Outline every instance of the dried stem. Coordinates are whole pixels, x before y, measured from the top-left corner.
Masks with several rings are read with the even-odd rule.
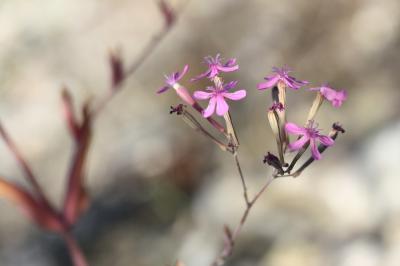
[[[284,129],[282,127],[279,116],[276,110],[274,110],[273,113],[277,122],[278,132],[279,132],[277,140],[278,151],[280,160],[282,165],[285,165],[284,154],[283,146],[285,136],[282,133]]]
[[[72,261],[74,266],[88,266],[88,263],[82,251],[76,241],[71,234],[72,233],[66,232],[63,235],[64,239],[66,243],[71,256]]]
[[[229,146],[231,146],[233,150],[233,154],[238,172],[239,173],[243,189],[243,193],[246,205],[247,206],[249,206],[250,202],[248,195],[246,182],[241,167],[238,157],[238,153],[237,150],[239,146],[239,141],[233,124],[232,121],[229,111],[223,115],[226,123],[227,132],[229,136]]]
[[[93,111],[93,117],[97,116],[104,108],[120,89],[124,84],[128,77],[134,74],[141,66],[159,45],[173,27],[174,23],[166,23],[164,27],[156,34],[151,38],[145,47],[131,64],[126,70],[122,72],[121,80],[117,83],[112,82],[108,90],[108,94],[101,100],[97,106]],[[181,6],[180,10],[175,12],[176,15],[182,13],[188,1]],[[174,18],[175,21],[178,18]],[[165,11],[161,10],[163,13]]]
[[[27,180],[32,186],[37,195],[42,203],[48,208],[53,211],[53,208],[50,203],[47,199],[34,174],[28,163],[22,155],[17,147],[1,123],[0,124],[0,134],[9,149],[13,155],[23,171],[24,171],[25,175],[24,175]]]
[[[301,157],[307,149],[309,147],[310,143],[311,142],[307,142],[298,152],[294,158],[293,159],[289,166],[286,170],[285,172],[290,174],[290,173],[295,166],[297,162]]]
[[[233,152],[233,150],[228,146],[216,138],[203,127],[192,114],[191,115],[188,111],[184,110],[182,114],[182,117],[185,122],[191,127],[198,132],[202,134],[210,139],[218,146],[224,151]]]
[[[244,175],[243,174],[240,163],[239,161],[237,152],[234,152],[233,156],[234,156],[235,161],[237,169],[239,173],[241,180],[243,189],[243,193],[247,208],[251,203],[249,199],[247,186]]]
[[[63,214],[55,217],[63,227],[66,223],[68,227],[73,225],[77,218],[79,210],[77,206],[84,196],[84,188],[81,183],[83,169],[85,164],[85,160],[90,141],[90,130],[84,130],[85,125],[81,128],[79,134],[75,124],[69,124],[70,128],[76,141],[77,148],[72,160],[69,176],[67,194],[64,203],[64,207]],[[158,46],[172,28],[173,22],[170,17],[163,29],[154,36],[145,47],[133,63],[124,71],[122,61],[118,54],[112,54],[111,62],[112,80],[111,84],[106,95],[92,111],[87,110],[86,116],[92,118],[97,117],[107,104],[120,89],[129,76],[134,74]],[[7,133],[0,123],[0,134],[25,174],[25,177],[32,186],[36,195],[47,211],[55,214],[59,214],[51,205],[39,184],[29,165]],[[72,235],[67,231],[61,232],[69,249],[74,266],[87,266],[88,264],[84,255]],[[69,96],[64,94],[64,103],[67,104],[67,122],[76,122],[73,114],[68,112],[72,110],[72,104]],[[166,3],[162,2],[162,11],[164,15],[173,16],[172,10],[167,10]],[[90,126],[88,122],[87,126]]]
[[[91,128],[91,119],[88,113],[88,111],[84,112],[84,120],[80,129],[79,138],[75,141],[74,146],[74,152],[71,158],[69,171],[67,177],[68,183],[63,205],[63,212],[64,218],[69,225],[73,225],[78,218],[81,211],[82,204],[81,204],[84,199],[85,195],[83,182],[84,177],[84,173],[87,157],[91,142],[91,137],[92,133]],[[84,109],[87,110],[88,108]]]
[[[224,114],[224,118],[226,123],[227,134],[229,135],[230,139],[229,141],[233,143],[231,144],[237,149],[239,145],[239,143],[235,129],[232,122],[231,116],[229,111]]]
[[[266,190],[275,178],[272,175],[263,186],[253,198],[251,201],[249,201],[247,205],[245,210],[242,215],[238,225],[232,234],[228,239],[229,239],[225,246],[218,256],[213,262],[210,266],[220,266],[225,264],[227,258],[232,254],[234,246],[236,242],[236,240],[243,228],[246,222],[252,208],[257,201]]]

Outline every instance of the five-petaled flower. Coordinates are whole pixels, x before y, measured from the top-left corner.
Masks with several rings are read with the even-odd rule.
[[[217,115],[222,116],[229,111],[229,107],[224,98],[227,98],[233,100],[240,100],[246,97],[246,90],[242,89],[232,93],[228,91],[236,86],[237,81],[233,81],[226,84],[222,84],[220,87],[212,87],[210,86],[205,89],[211,92],[199,91],[195,91],[193,96],[197,99],[202,100],[210,99],[208,106],[203,112],[203,116],[207,118],[211,116],[214,112],[216,108]]]
[[[296,90],[305,85],[310,83],[308,81],[304,81],[298,80],[292,76],[288,75],[291,71],[290,69],[285,67],[281,68],[273,67],[273,72],[275,73],[264,78],[267,82],[262,82],[257,85],[257,88],[260,90],[271,88],[275,86],[280,82],[284,83],[286,86]]]
[[[158,94],[162,93],[166,91],[175,85],[187,72],[189,68],[189,66],[187,65],[185,65],[182,71],[183,72],[175,72],[168,76],[169,75],[165,75],[165,82],[167,85],[160,88],[157,92]]]
[[[331,102],[332,106],[336,107],[337,108],[341,106],[343,102],[347,99],[347,92],[344,90],[337,91],[332,88],[326,84],[321,85],[323,86],[312,88],[309,89],[313,91],[318,91],[323,95],[325,99]]]
[[[326,146],[331,146],[334,144],[334,140],[331,137],[322,135],[319,132],[316,125],[314,125],[314,121],[309,121],[306,127],[302,127],[297,125],[293,123],[286,123],[285,128],[286,132],[292,134],[300,135],[300,138],[294,142],[289,144],[288,147],[291,151],[301,150],[300,149],[309,142],[311,148],[311,152],[314,159],[317,160],[321,159],[322,157],[318,149],[317,140]]]
[[[177,94],[183,101],[192,106],[196,105],[196,103],[192,97],[185,87],[181,86],[178,82],[187,72],[189,67],[188,65],[185,65],[182,71],[183,72],[175,72],[172,74],[168,76],[168,75],[165,76],[166,82],[167,85],[160,88],[157,92],[158,94],[162,93],[173,87]]]
[[[191,81],[196,81],[202,78],[206,77],[211,79],[218,75],[220,71],[221,72],[231,72],[235,71],[239,69],[239,65],[237,64],[236,63],[236,59],[234,58],[229,59],[224,65],[221,61],[221,59],[220,54],[217,54],[215,58],[208,56],[204,58],[204,59],[207,65],[208,63],[208,67],[207,71],[201,74],[196,77],[191,79]]]

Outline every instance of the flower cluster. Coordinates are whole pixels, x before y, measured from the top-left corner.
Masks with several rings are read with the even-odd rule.
[[[284,86],[290,87],[292,89],[297,90],[303,86],[309,84],[309,82],[308,81],[304,81],[298,80],[288,74],[292,71],[289,68],[285,67],[281,68],[273,67],[273,74],[270,75],[264,78],[267,81],[258,84],[257,87],[259,90],[263,90],[275,87],[276,86],[281,83]]]
[[[195,103],[194,99],[199,100],[209,100],[209,103],[206,109],[202,110],[202,114],[206,119],[215,113],[219,116],[224,116],[229,110],[229,106],[226,101],[225,98],[236,101],[246,97],[246,92],[244,89],[233,92],[230,91],[235,88],[238,82],[236,81],[232,81],[224,84],[220,75],[222,72],[232,72],[238,70],[239,66],[236,62],[236,58],[232,58],[223,64],[220,54],[217,54],[215,58],[210,56],[205,57],[205,61],[208,67],[205,72],[191,79],[192,82],[197,81],[203,78],[206,78],[214,82],[214,86],[207,86],[205,91],[195,91],[193,97],[189,96],[185,89],[178,83],[187,72],[189,67],[186,64],[182,72],[176,72],[170,75],[165,75],[166,85],[160,88],[156,93],[162,93],[166,91],[170,88],[174,88],[184,101],[192,105]],[[184,98],[180,95],[185,94]]]
[[[317,92],[305,122],[303,126],[287,121],[287,112],[289,108],[286,103],[286,88],[296,91],[310,83],[307,81],[298,79],[290,75],[290,68],[273,68],[272,74],[265,77],[265,81],[258,84],[256,89],[261,90],[270,89],[273,101],[271,106],[267,110],[267,117],[277,144],[277,155],[268,151],[263,159],[263,163],[269,165],[273,170],[272,176],[253,197],[249,196],[245,177],[238,158],[239,142],[226,99],[237,101],[246,97],[246,89],[232,91],[237,85],[237,81],[224,82],[221,76],[222,74],[239,70],[239,66],[234,57],[224,62],[218,53],[215,57],[206,57],[207,70],[201,74],[191,79],[191,81],[205,79],[214,83],[203,90],[197,90],[191,95],[186,88],[178,83],[188,71],[188,66],[185,66],[182,72],[176,72],[166,78],[166,86],[159,89],[158,93],[164,92],[173,87],[179,97],[196,111],[202,115],[202,119],[206,119],[213,127],[219,131],[217,136],[213,131],[208,129],[181,103],[176,106],[171,106],[170,113],[175,113],[199,133],[208,138],[224,151],[231,153],[234,159],[241,181],[246,208],[237,227],[232,231],[229,226],[224,227],[225,244],[221,252],[211,265],[224,265],[228,254],[231,254],[237,237],[245,223],[251,209],[273,180],[280,177],[288,176],[297,177],[313,162],[322,158],[322,153],[334,144],[339,133],[344,133],[344,129],[338,123],[334,123],[330,132],[326,136],[319,130],[315,118],[320,107],[325,100],[330,102],[336,108],[340,107],[347,98],[347,93],[343,90],[337,91],[325,84],[319,87],[309,88],[310,92]],[[311,155],[301,165],[294,170],[299,160],[305,153],[310,146]],[[213,119],[214,114],[224,117],[225,127]],[[196,100],[208,100],[208,105],[204,109]],[[290,157],[289,152],[297,152],[288,164]],[[290,142],[290,135],[295,135],[296,139]]]
[[[347,98],[347,93],[343,90],[337,91],[325,84],[319,87],[309,88],[309,91],[316,91],[317,95],[311,107],[305,125],[301,126],[291,122],[287,122],[286,114],[287,110],[286,101],[286,88],[296,90],[311,83],[304,80],[299,80],[294,77],[289,75],[290,70],[285,67],[281,69],[274,67],[272,75],[265,77],[265,82],[259,83],[257,87],[259,90],[272,89],[273,104],[268,111],[268,119],[276,139],[278,148],[279,158],[269,153],[264,159],[264,163],[271,165],[276,169],[276,176],[282,176],[282,173],[293,176],[298,176],[312,161],[322,159],[321,153],[328,147],[333,145],[338,132],[343,132],[343,129],[338,130],[338,124],[334,124],[332,131],[327,135],[321,134],[318,125],[315,121],[315,117],[320,107],[324,100],[328,101],[336,108],[340,107]],[[304,153],[309,146],[311,153],[311,158],[306,161],[296,172],[291,173],[297,162]],[[287,150],[297,153],[289,165],[285,160],[285,154]],[[292,134],[297,135],[297,139],[290,143],[288,134]]]
[[[311,154],[310,161],[322,159],[321,153],[328,147],[333,145],[338,132],[343,131],[337,123],[329,135],[323,135],[318,128],[315,117],[324,100],[328,101],[336,108],[340,107],[347,98],[347,93],[343,90],[338,91],[325,84],[318,87],[312,87],[307,90],[317,93],[304,126],[287,121],[286,91],[287,87],[295,91],[311,83],[305,80],[300,80],[289,74],[291,70],[286,67],[281,68],[273,67],[272,74],[265,77],[265,81],[258,84],[256,89],[261,90],[271,89],[273,104],[268,110],[268,119],[277,142],[279,157],[270,153],[264,158],[264,162],[272,166],[276,171],[276,176],[290,175],[297,176],[304,168],[304,164],[293,175],[291,172],[299,159],[310,146]],[[190,79],[191,82],[206,79],[214,83],[203,90],[197,90],[191,95],[186,88],[178,83],[188,71],[188,65],[180,72],[176,72],[166,77],[166,86],[159,89],[158,93],[166,92],[169,88],[174,88],[179,97],[186,103],[190,105],[212,124],[216,128],[225,135],[228,143],[222,142],[201,126],[201,123],[180,104],[178,109],[173,109],[170,113],[184,114],[191,125],[210,138],[226,151],[235,152],[239,144],[229,112],[229,106],[226,99],[237,101],[246,97],[246,90],[242,89],[233,91],[238,81],[223,82],[221,74],[240,70],[235,58],[224,61],[218,53],[215,57],[208,56],[204,58],[207,65],[206,71]],[[215,114],[224,117],[227,126],[222,126],[211,117]],[[288,151],[298,152],[289,165],[286,161]],[[208,100],[208,105],[204,109],[196,100]],[[297,135],[297,139],[290,143],[289,134]]]

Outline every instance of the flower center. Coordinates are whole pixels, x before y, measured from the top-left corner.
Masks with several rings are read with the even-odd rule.
[[[306,128],[307,130],[307,135],[311,138],[316,138],[319,134],[318,124],[315,124],[314,121],[310,120]]]

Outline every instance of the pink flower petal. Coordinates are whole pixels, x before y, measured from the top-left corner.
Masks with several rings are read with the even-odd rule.
[[[218,75],[219,73],[217,66],[211,66],[209,69],[209,74],[206,76],[211,79]]]
[[[217,68],[219,70],[223,72],[231,72],[235,71],[239,69],[239,66],[238,65],[228,66],[222,66],[218,65]]]
[[[236,64],[236,58],[232,58],[230,59],[222,66],[226,67],[230,67]]]
[[[299,89],[301,86],[296,83],[292,81],[287,79],[283,79],[283,80],[287,87],[289,87],[295,90]]]
[[[292,76],[288,76],[287,79],[294,83],[298,83],[296,84],[303,86],[301,85],[305,85],[309,84],[309,82],[305,80],[299,80]]]
[[[335,98],[332,102],[332,105],[337,108],[341,106],[343,102],[347,99],[347,92],[343,90],[336,92],[336,96]]]
[[[304,128],[297,125],[289,122],[285,124],[285,131],[291,134],[303,135],[306,134],[307,130]]]
[[[208,106],[207,107],[203,112],[203,117],[207,118],[208,117],[209,117],[214,113],[216,104],[216,97],[212,97],[209,102]]]
[[[320,160],[322,157],[320,153],[316,144],[315,139],[311,139],[310,142],[312,157],[316,160]]]
[[[265,78],[268,80],[265,82],[259,83],[257,86],[258,89],[261,90],[265,89],[270,88],[276,85],[276,84],[279,80],[280,77],[277,75],[276,75],[269,78]]]
[[[165,86],[161,88],[157,91],[157,94],[160,94],[166,91],[170,88],[169,86]]]
[[[226,91],[228,91],[233,88],[237,85],[238,81],[230,81],[229,83],[225,84],[224,83],[223,89]]]
[[[289,144],[288,147],[291,151],[295,151],[301,149],[309,140],[309,138],[305,135],[304,134],[301,138],[294,142]]]
[[[210,71],[208,69],[207,71],[195,77],[190,79],[191,82],[197,81],[209,75]]]
[[[181,79],[187,72],[189,68],[189,65],[185,65],[181,73],[178,73],[178,74],[176,78],[177,81]]]
[[[335,99],[331,101],[333,107],[338,108],[342,105],[342,101],[340,101],[336,99]]]
[[[334,90],[328,87],[322,87],[320,91],[323,96],[329,101],[333,101],[336,97],[337,96],[337,92]]]
[[[229,99],[234,100],[238,100],[242,99],[246,97],[246,91],[244,90],[238,90],[238,91],[231,93],[223,93],[222,96]]]
[[[210,93],[202,91],[195,91],[193,95],[194,97],[195,98],[199,100],[203,100],[211,98],[212,94],[213,93]]]
[[[342,101],[348,100],[347,99],[347,91],[343,90],[342,90],[338,92],[337,97]]]
[[[318,138],[323,145],[328,146],[332,146],[334,144],[334,140],[328,136],[324,136],[322,135],[318,137]]]
[[[229,108],[228,104],[227,104],[222,95],[218,95],[217,98],[217,115],[222,116],[227,112],[228,112]]]

